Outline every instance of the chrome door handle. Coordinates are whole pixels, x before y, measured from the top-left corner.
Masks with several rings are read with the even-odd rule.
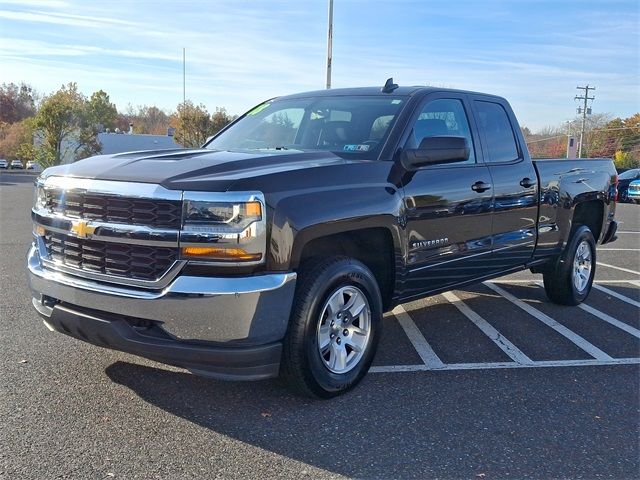
[[[527,188],[531,188],[535,186],[536,185],[536,181],[531,179],[527,177],[524,177],[519,183],[522,187]]]
[[[483,192],[492,188],[491,184],[480,181],[476,181],[471,187],[472,190],[479,193]]]

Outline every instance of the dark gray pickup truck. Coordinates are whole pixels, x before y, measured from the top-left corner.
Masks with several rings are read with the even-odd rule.
[[[34,240],[28,256],[28,272],[34,306],[51,329],[100,346],[129,352],[215,378],[260,379],[281,375],[298,391],[311,396],[332,397],[356,385],[368,371],[382,332],[382,313],[407,301],[525,269],[542,274],[547,294],[552,302],[576,306],[589,295],[596,267],[596,244],[615,240],[616,169],[610,159],[531,160],[514,114],[505,99],[485,94],[423,87],[401,87],[388,82],[385,87],[319,91],[272,99],[255,107],[196,150],[147,151],[96,157],[48,169],[38,179],[32,215]]]

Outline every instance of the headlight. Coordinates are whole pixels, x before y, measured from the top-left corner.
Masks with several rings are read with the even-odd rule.
[[[266,241],[264,202],[262,194],[257,192],[213,194],[201,192],[184,192],[184,221],[180,236],[181,256],[186,259],[225,263],[258,263],[264,260]]]
[[[185,203],[185,230],[205,232],[228,233],[240,233],[253,223],[262,220],[262,207],[260,201],[254,201],[243,203],[231,203],[196,201],[187,200]]]
[[[40,184],[36,183],[34,190],[34,202],[33,209],[38,210],[46,208],[47,203],[47,199],[46,194],[44,187]]]

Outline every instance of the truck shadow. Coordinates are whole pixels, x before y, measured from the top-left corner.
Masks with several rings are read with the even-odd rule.
[[[316,401],[294,396],[276,381],[245,383],[219,382],[189,374],[117,361],[105,370],[111,380],[129,389],[145,401],[169,413],[217,433],[333,473],[359,478],[456,477],[483,473],[501,475],[517,472],[516,476],[551,476],[555,469],[571,474],[593,473],[585,456],[575,454],[575,444],[597,452],[621,429],[635,408],[629,398],[620,400],[628,411],[605,429],[595,421],[585,425],[581,411],[602,408],[595,392],[607,384],[589,377],[595,375],[585,370],[573,372],[569,369],[559,371],[552,377],[539,370],[421,373],[420,382],[407,379],[412,385],[388,375],[370,374],[355,391],[329,401]],[[546,449],[554,444],[553,453],[546,454],[543,471],[534,451]],[[616,456],[624,463],[630,452],[625,451]],[[576,416],[580,416],[581,429],[576,433]]]
[[[364,478],[394,478],[409,476],[408,472],[420,472],[433,461],[432,453],[425,457],[428,450],[447,448],[449,441],[430,432],[428,415],[434,414],[427,409],[422,413],[413,409],[405,410],[403,404],[407,399],[407,392],[390,382],[384,384],[384,388],[372,388],[377,383],[369,377],[354,391],[331,401],[313,400],[295,396],[277,381],[247,382],[223,382],[202,378],[194,375],[117,361],[105,370],[111,380],[130,389],[145,401],[165,411],[218,433],[327,471],[351,477]],[[450,415],[439,412],[438,416],[442,420]],[[447,431],[439,426],[435,431]]]

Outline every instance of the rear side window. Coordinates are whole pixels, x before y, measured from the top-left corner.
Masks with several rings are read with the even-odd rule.
[[[487,145],[488,156],[485,160],[492,163],[513,161],[519,158],[515,137],[507,114],[503,106],[497,103],[481,101],[476,101],[475,104],[478,116],[480,128],[484,133]]]

